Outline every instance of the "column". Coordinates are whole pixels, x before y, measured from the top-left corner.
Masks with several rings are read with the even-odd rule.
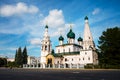
[[[72,62],[70,65],[70,70],[72,67]]]
[[[55,68],[55,64],[53,64],[53,70]]]
[[[45,63],[41,64],[43,65],[42,68],[45,68],[46,64],[45,66]]]
[[[77,69],[79,69],[79,62],[77,65]]]
[[[60,68],[60,64],[58,64],[58,68]]]
[[[62,64],[64,65],[64,68],[66,68],[66,64]]]

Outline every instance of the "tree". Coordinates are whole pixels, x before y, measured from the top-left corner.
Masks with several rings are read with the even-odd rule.
[[[19,47],[18,50],[16,57],[16,64],[18,65],[22,65],[23,63],[23,57],[21,47]]]
[[[23,54],[22,52],[23,56],[23,64],[27,64],[27,52],[26,45],[24,49],[23,50]]]
[[[16,49],[15,58],[15,63],[17,60],[17,54],[18,56],[17,51]]]
[[[114,65],[120,65],[120,28],[116,27],[112,28],[110,28],[105,31],[104,30],[102,34],[99,38],[99,42],[98,40],[99,46],[98,45],[99,50],[99,61],[101,64]]]
[[[0,67],[7,65],[7,59],[5,58],[0,58]]]
[[[53,48],[51,53],[54,55],[55,53]]]

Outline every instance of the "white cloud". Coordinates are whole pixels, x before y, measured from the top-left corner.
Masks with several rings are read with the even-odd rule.
[[[100,9],[99,8],[95,8],[92,13],[94,15],[98,14],[100,11]]]
[[[39,10],[37,7],[32,5],[28,6],[24,3],[22,2],[20,2],[15,5],[5,5],[0,8],[0,15],[3,16],[7,16],[18,15],[26,13],[37,13]]]
[[[64,21],[64,17],[62,11],[63,10],[59,10],[55,9],[50,11],[49,10],[49,15],[44,18],[43,23],[44,25],[48,24],[50,27],[55,28],[62,27],[63,26],[65,22]]]
[[[34,45],[40,45],[41,41],[39,38],[34,38],[30,40],[30,43]]]
[[[68,26],[66,26],[63,13],[62,10],[54,9],[49,11],[49,15],[47,16],[43,19],[43,23],[44,25],[48,24],[49,27],[50,25],[51,30],[50,31],[50,35],[51,37],[55,37],[59,35],[60,35],[60,33],[64,35],[66,30],[68,29]]]

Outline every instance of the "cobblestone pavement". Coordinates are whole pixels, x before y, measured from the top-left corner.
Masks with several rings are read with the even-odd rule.
[[[120,70],[88,70],[84,69],[86,70],[69,69],[12,69],[0,68],[0,80],[120,80]]]

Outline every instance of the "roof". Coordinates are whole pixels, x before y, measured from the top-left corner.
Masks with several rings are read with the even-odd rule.
[[[69,52],[59,53],[49,54],[47,55],[51,55],[55,57],[62,57],[66,55],[79,55],[80,54],[79,50],[78,52]]]
[[[62,55],[60,56],[69,55],[76,55],[80,54],[79,50],[78,52],[68,52],[60,53],[56,53],[56,55]]]
[[[63,41],[64,39],[61,35],[59,38],[59,41]]]
[[[81,46],[77,44],[73,44],[67,43],[68,44],[59,45],[55,47],[64,46],[71,45],[80,47]]]
[[[84,40],[80,37],[79,36],[78,41],[82,41]]]
[[[87,20],[88,20],[88,19],[87,15],[84,19]]]
[[[45,28],[48,28],[48,25],[46,25]]]
[[[71,28],[67,35],[68,38],[73,38],[74,39],[75,38],[75,34],[72,30]]]

